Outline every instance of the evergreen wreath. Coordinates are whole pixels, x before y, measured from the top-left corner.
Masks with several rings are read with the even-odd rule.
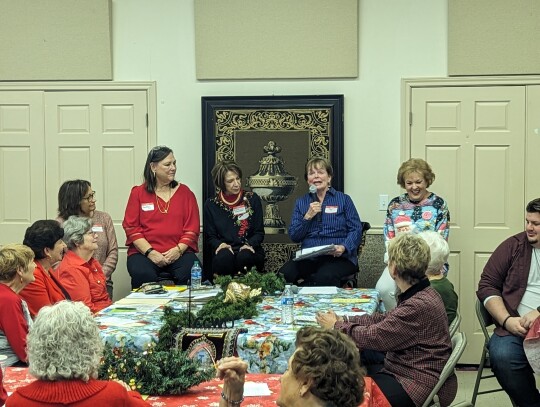
[[[186,352],[173,348],[161,351],[156,348],[152,342],[144,352],[125,347],[112,347],[106,343],[99,371],[99,379],[106,380],[121,380],[128,384],[131,388],[143,394],[154,395],[177,395],[185,393],[189,388],[211,379],[216,375],[213,367],[204,366],[197,360],[191,359]]]

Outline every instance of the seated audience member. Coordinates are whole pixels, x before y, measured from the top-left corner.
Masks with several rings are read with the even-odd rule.
[[[257,194],[242,190],[242,169],[233,161],[219,161],[214,167],[211,173],[217,192],[214,197],[207,199],[204,206],[204,230],[212,255],[212,273],[220,275],[232,275],[250,270],[255,266],[258,271],[262,271],[264,264],[264,251],[261,245],[265,235],[263,220],[263,209],[260,199]]]
[[[394,198],[389,202],[384,227],[384,234],[385,242],[388,246],[389,241],[402,233],[417,233],[428,230],[439,232],[448,241],[450,216],[446,201],[441,197],[428,190],[435,180],[435,175],[428,163],[424,159],[411,158],[401,164],[397,174],[397,182],[406,192]],[[379,292],[387,312],[396,306],[396,286],[386,267],[376,285],[376,288]]]
[[[64,235],[64,231],[57,221],[53,220],[38,220],[27,229],[24,238],[23,244],[31,248],[35,255],[34,261],[36,266],[34,273],[35,280],[24,288],[19,294],[27,303],[31,316],[34,318],[42,307],[46,305],[51,305],[59,301],[66,299],[71,299],[69,295],[56,278],[53,273],[53,265],[60,262],[62,260],[66,246],[62,239]]]
[[[97,234],[97,243],[98,247],[93,256],[101,265],[104,273],[107,279],[107,289],[109,297],[113,299],[113,290],[112,275],[116,268],[118,257],[118,245],[114,227],[111,216],[105,212],[96,210],[96,194],[89,181],[79,179],[75,180],[65,181],[60,187],[58,195],[58,216],[56,220],[62,225],[65,220],[72,216],[84,216],[92,218],[93,225],[93,229]]]
[[[445,306],[449,324],[451,324],[456,316],[458,305],[458,296],[454,289],[453,285],[447,278],[444,273],[444,266],[447,262],[450,251],[449,246],[445,239],[438,232],[430,231],[426,231],[419,234],[426,242],[430,248],[430,253],[431,259],[426,271],[426,275],[430,281],[430,285],[440,294]]]
[[[351,198],[347,195],[334,189],[331,185],[333,169],[329,161],[325,158],[315,157],[307,161],[305,168],[305,178],[308,185],[317,192],[307,193],[296,200],[289,228],[289,235],[292,241],[301,243],[302,249],[334,244],[336,249],[329,254],[298,261],[287,261],[280,270],[288,283],[321,286],[339,286],[342,279],[356,273],[358,263],[357,252],[362,236],[362,225],[357,211]]]
[[[365,315],[356,317],[338,317],[333,310],[316,316],[320,325],[342,331],[352,337],[356,344],[363,352],[366,364],[370,363],[366,350],[381,352],[386,352],[383,368],[370,374],[392,406],[408,407],[421,406],[437,383],[443,369],[451,354],[452,349],[445,308],[440,296],[430,285],[425,273],[430,260],[429,248],[426,242],[416,234],[405,234],[392,239],[388,247],[389,261],[389,272],[401,291],[396,308],[384,314]],[[448,406],[456,396],[457,388],[457,378],[453,374],[445,383],[438,394],[442,406]]]
[[[34,254],[31,249],[21,244],[10,244],[0,248],[0,355],[8,356],[5,362],[6,366],[19,365],[25,365],[27,361],[26,344],[28,329],[32,322],[26,303],[17,294],[28,284],[34,280]]]
[[[127,268],[131,278],[132,289],[140,287],[143,283],[157,281],[161,279],[173,279],[176,284],[186,284],[190,278],[190,271],[197,258],[200,225],[199,208],[194,194],[187,186],[176,181],[176,160],[172,150],[165,146],[156,146],[149,152],[143,171],[144,183],[131,189],[122,225],[126,233],[128,250]]]
[[[108,306],[112,303],[107,293],[106,278],[98,261],[92,256],[97,248],[97,233],[92,230],[92,221],[89,217],[72,216],[64,222],[64,242],[66,243],[68,250],[55,273],[62,286],[66,289],[73,301],[81,301],[90,308],[93,314]]]
[[[137,392],[130,391],[128,386],[122,382],[97,380],[98,373],[103,347],[103,343],[99,335],[99,329],[88,308],[79,302],[62,301],[52,306],[44,306],[38,314],[28,336],[29,373],[38,379],[25,387],[20,387],[7,399],[6,407],[66,406],[91,407],[106,406],[111,407],[148,406]]]
[[[356,407],[363,401],[364,385],[364,371],[360,364],[360,360],[358,350],[352,340],[339,332],[315,327],[303,327],[297,332],[295,353],[290,357],[288,369],[281,378],[281,389],[276,405],[283,407],[309,406],[313,407],[322,406]],[[220,407],[239,405],[243,398],[244,383],[248,365],[240,359],[232,357],[222,359],[218,365],[218,377],[224,379],[224,383]]]
[[[534,373],[526,357],[523,347],[524,338],[534,321],[540,314],[540,292],[538,288],[540,284],[540,197],[528,202],[526,209],[526,224],[525,231],[508,238],[497,247],[486,264],[479,282],[477,296],[494,320],[496,327],[488,345],[492,369],[499,383],[518,406],[540,407],[540,394],[537,388]]]

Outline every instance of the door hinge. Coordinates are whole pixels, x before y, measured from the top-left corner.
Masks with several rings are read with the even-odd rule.
[[[412,112],[409,112],[409,126],[412,126],[413,119],[413,115]]]

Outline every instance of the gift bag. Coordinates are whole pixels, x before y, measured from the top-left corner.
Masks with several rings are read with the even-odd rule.
[[[540,317],[534,321],[527,334],[523,344],[525,353],[528,360],[535,373],[540,374]]]

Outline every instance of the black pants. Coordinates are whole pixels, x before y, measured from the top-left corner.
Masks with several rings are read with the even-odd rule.
[[[341,257],[335,257],[327,255],[323,255],[315,258],[297,261],[289,261],[285,263],[279,271],[284,277],[287,282],[293,284],[298,284],[300,279],[305,281],[301,285],[320,286],[334,286],[339,287],[342,279],[357,272],[357,266],[345,258]]]
[[[379,372],[384,366],[384,360],[385,354],[382,352],[366,349],[361,352],[362,364],[366,367],[368,374],[376,383],[389,402],[391,406],[408,407],[415,407],[414,403],[398,381],[390,374]]]
[[[132,289],[138,288],[144,283],[158,281],[161,273],[167,273],[171,276],[175,283],[180,285],[187,284],[190,279],[191,271],[194,261],[198,261],[197,256],[191,252],[187,252],[174,262],[164,267],[160,267],[155,264],[149,259],[140,253],[136,253],[128,256],[127,263],[127,268],[131,278]]]
[[[264,252],[260,251],[254,253],[249,250],[241,250],[233,254],[227,249],[223,249],[213,256],[212,263],[212,273],[219,275],[233,275],[240,271],[244,273],[251,270],[251,268],[255,266],[259,272],[262,272],[264,265]]]

